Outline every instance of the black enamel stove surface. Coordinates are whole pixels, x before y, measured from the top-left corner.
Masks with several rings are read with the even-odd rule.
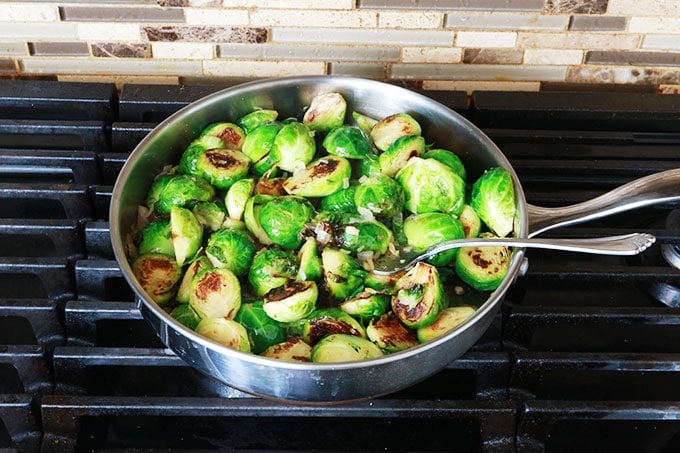
[[[659,238],[656,246],[635,259],[528,250],[528,271],[511,289],[494,324],[473,349],[428,380],[402,392],[372,401],[325,407],[294,406],[251,397],[202,376],[165,349],[142,318],[113,258],[109,243],[107,213],[112,186],[127,154],[152,127],[172,112],[219,87],[125,86],[119,95],[113,85],[0,80],[0,449],[15,451],[312,451],[680,451],[680,311],[675,288],[680,286],[680,272],[664,263],[659,247],[680,242],[676,227],[668,228],[666,220],[678,205],[658,205],[583,225],[551,231],[550,235],[586,237],[648,230]],[[678,166],[680,162],[680,96],[633,93],[474,93],[469,104],[463,93],[426,92],[480,125],[508,156],[519,175],[531,204],[557,206],[583,201],[637,177]]]

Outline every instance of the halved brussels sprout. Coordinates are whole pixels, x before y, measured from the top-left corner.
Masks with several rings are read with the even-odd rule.
[[[458,217],[462,225],[465,232],[465,237],[471,238],[478,237],[481,232],[481,220],[478,215],[470,205],[466,204],[461,212]]]
[[[361,129],[351,126],[340,126],[330,131],[321,144],[329,154],[350,159],[363,159],[368,155],[373,153],[373,145],[369,138]]]
[[[418,345],[419,341],[414,330],[407,327],[392,313],[383,314],[379,319],[370,322],[366,329],[366,334],[369,339],[385,351],[391,353],[401,351]]]
[[[431,149],[424,153],[422,157],[426,159],[434,159],[450,167],[461,179],[466,180],[467,176],[466,168],[459,157],[451,151],[444,149],[436,148],[438,149]]]
[[[310,345],[313,346],[326,336],[332,334],[347,334],[361,337],[365,337],[366,333],[362,325],[354,318],[344,311],[336,307],[324,308],[316,310],[308,316],[303,328],[303,340]]]
[[[496,289],[503,280],[509,271],[511,254],[507,246],[486,246],[484,247],[468,247],[460,248],[456,256],[455,267],[456,274],[466,283],[478,291],[488,291]]]
[[[214,136],[206,135],[193,140],[184,151],[181,157],[178,165],[177,172],[181,174],[187,174],[197,176],[199,175],[197,164],[199,156],[209,149],[224,148],[225,146],[224,142],[219,138]]]
[[[460,221],[449,214],[434,212],[429,213],[415,214],[407,217],[404,222],[404,232],[407,238],[408,243],[416,251],[424,251],[429,248],[445,241],[464,238],[465,232]],[[458,250],[456,248],[440,253],[429,259],[428,262],[436,266],[445,266],[449,264],[454,260]]]
[[[262,206],[259,215],[259,219],[260,225],[272,242],[286,249],[292,250],[300,247],[302,240],[300,234],[305,226],[314,217],[314,209],[310,202],[304,198],[295,196],[284,196],[275,198]]]
[[[236,124],[228,122],[218,122],[207,126],[201,133],[201,137],[208,136],[212,136],[220,138],[223,142],[225,148],[236,150],[241,150],[244,139],[246,135],[244,130]]]
[[[324,197],[344,188],[348,187],[352,169],[350,163],[344,157],[330,156],[325,156],[312,162],[303,169],[297,171],[284,182],[283,187],[288,194],[309,197]]]
[[[284,188],[284,184],[287,179],[286,177],[271,177],[271,175],[265,174],[264,176],[258,179],[254,189],[254,193],[257,194],[280,196],[289,195]]]
[[[344,226],[339,232],[337,236],[337,241],[339,246],[344,249],[357,253],[369,251],[375,252],[378,254],[384,254],[388,249],[393,240],[393,236],[392,231],[379,221],[362,221],[351,223]]]
[[[212,264],[208,258],[204,256],[201,256],[189,264],[183,276],[175,297],[176,301],[182,304],[190,303],[189,301],[191,290],[192,279],[202,270],[212,267]]]
[[[396,139],[379,157],[380,168],[382,173],[392,178],[406,165],[410,158],[421,156],[425,150],[425,139],[419,135],[405,135]]]
[[[237,124],[243,128],[247,134],[251,132],[261,125],[274,122],[278,117],[278,111],[271,109],[258,109],[260,110],[255,110],[244,115],[237,120]]]
[[[172,236],[169,219],[160,219],[151,222],[142,229],[141,236],[141,240],[137,248],[137,254],[140,255],[148,253],[156,253],[174,256],[174,248],[172,242]]]
[[[241,287],[238,279],[234,273],[225,268],[208,268],[200,271],[192,281],[191,290],[189,298],[189,302],[194,309],[202,319],[207,318],[222,318],[233,319],[240,308],[241,304]]]
[[[171,300],[175,293],[176,288],[182,276],[181,268],[177,263],[172,256],[154,253],[146,253],[138,256],[132,263],[132,272],[141,286],[153,301],[162,306],[167,304]]]
[[[223,345],[236,350],[247,353],[251,352],[249,340],[247,332],[244,326],[233,320],[220,317],[215,318],[206,318],[202,319],[196,328],[196,332],[201,335]]]
[[[475,308],[470,306],[458,306],[446,308],[442,311],[434,322],[428,326],[417,329],[417,336],[420,342],[425,342],[438,337],[448,332],[456,327],[475,313]]]
[[[318,289],[315,281],[289,281],[283,285],[275,288],[264,295],[264,310],[268,316],[277,321],[287,323],[298,321],[305,318],[311,314],[316,307],[316,303],[318,296]]]
[[[253,193],[255,185],[255,180],[251,178],[244,178],[235,182],[228,190],[225,196],[225,207],[230,218],[238,220],[242,220],[247,201]]]
[[[236,229],[223,228],[211,234],[207,242],[205,252],[214,267],[221,267],[226,268],[238,276],[242,276],[247,274],[249,270],[256,252],[256,246],[248,235],[244,230]]]
[[[313,238],[306,238],[303,244],[300,248],[297,255],[299,266],[296,279],[300,281],[309,280],[315,280],[319,278],[323,275],[323,271],[321,261],[317,253],[317,241]]]
[[[355,185],[350,185],[349,187],[343,188],[333,193],[322,198],[320,204],[321,210],[325,211],[341,213],[356,213],[356,206],[354,198],[357,186]]]
[[[402,211],[405,202],[403,189],[395,180],[385,175],[379,174],[375,174],[360,183],[355,192],[355,203],[359,212],[362,210],[367,211],[380,218],[389,218]]]
[[[251,345],[252,353],[259,354],[269,347],[282,342],[286,340],[286,332],[284,326],[277,321],[271,318],[265,313],[262,301],[254,301],[256,302],[242,304],[241,308],[234,319],[246,328]]]
[[[267,234],[262,228],[260,221],[260,213],[264,204],[274,199],[275,197],[267,195],[256,195],[248,199],[245,204],[243,218],[246,229],[263,245],[274,244]]]
[[[309,362],[311,359],[311,354],[312,348],[299,337],[295,337],[285,341],[271,346],[261,353],[262,356],[275,359],[293,362]]]
[[[289,252],[271,247],[259,250],[256,254],[248,273],[248,280],[254,291],[257,296],[261,297],[273,289],[283,285],[288,281],[294,279],[297,274],[297,262],[295,256]]]
[[[227,215],[224,205],[220,202],[220,203],[212,201],[208,201],[204,202],[199,202],[194,206],[192,211],[197,220],[207,229],[211,231],[215,231],[221,227]]]
[[[370,341],[364,338],[345,334],[333,334],[323,338],[313,347],[311,355],[311,361],[319,363],[330,363],[349,362],[380,357],[384,355],[381,349],[376,345]]]
[[[410,135],[420,135],[422,130],[418,122],[413,117],[406,113],[396,113],[379,120],[373,127],[370,132],[370,136],[378,150],[385,151],[399,137]]]
[[[363,291],[340,303],[339,308],[349,314],[358,317],[363,320],[373,319],[386,313],[391,301],[390,295],[377,291],[371,288],[365,288]]]
[[[312,131],[329,131],[332,129],[343,125],[347,106],[345,99],[340,93],[330,92],[313,97],[309,107],[304,114],[303,119],[303,123],[309,126]]]
[[[404,190],[406,199],[404,207],[411,212],[417,214],[428,212],[441,212],[459,214],[463,208],[465,201],[465,181],[458,176],[451,168],[434,159],[425,159],[418,157],[412,157],[402,169],[394,177]]]
[[[338,249],[330,247],[325,247],[322,251],[322,263],[326,288],[333,297],[340,300],[346,299],[357,291],[362,285],[367,272],[360,266],[359,262],[348,253]]]
[[[158,177],[153,184],[147,198],[147,207],[153,211],[160,215],[169,215],[172,206],[178,206],[190,208],[197,202],[211,200],[215,194],[215,189],[205,180],[191,175],[177,174],[166,174]]]
[[[487,227],[499,237],[505,237],[513,231],[516,211],[516,204],[514,187],[511,175],[505,168],[495,167],[484,172],[473,184],[471,193],[470,204]]]
[[[269,154],[272,148],[275,138],[283,126],[283,124],[277,123],[269,123],[261,125],[248,133],[244,140],[241,150],[252,162],[258,162]]]
[[[199,156],[196,164],[198,175],[208,181],[215,187],[219,189],[226,190],[230,188],[234,183],[244,177],[248,172],[251,161],[245,154],[237,150],[218,148],[214,148],[206,151]]]
[[[392,297],[391,305],[394,313],[402,323],[411,328],[418,328],[426,326],[434,322],[442,309],[448,306],[448,301],[436,267],[423,262],[419,262],[405,273],[396,283],[396,292]]]
[[[366,287],[383,293],[392,294],[396,292],[396,283],[405,273],[405,271],[401,271],[393,274],[381,274],[370,272],[367,274],[364,280],[364,284]]]
[[[190,210],[177,206],[172,206],[170,213],[170,224],[175,258],[179,266],[183,265],[187,259],[192,259],[200,248],[202,243],[203,227]]]
[[[376,174],[381,174],[381,168],[380,163],[379,156],[374,154],[369,154],[363,159],[358,161],[355,166],[356,179],[361,180]]]
[[[306,166],[314,157],[316,150],[316,144],[313,131],[304,124],[297,122],[291,122],[284,125],[275,137],[271,148],[270,155],[278,168],[292,173]]]
[[[375,119],[361,113],[353,111],[351,115],[353,119],[356,124],[364,133],[369,134],[374,126],[377,122],[379,121]]]
[[[171,317],[178,321],[178,322],[192,330],[195,330],[199,323],[200,323],[201,319],[192,307],[188,304],[178,304],[170,313]]]

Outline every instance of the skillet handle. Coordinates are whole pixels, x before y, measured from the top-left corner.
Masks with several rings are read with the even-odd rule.
[[[547,208],[527,204],[529,238],[550,229],[584,222],[653,204],[676,201],[680,200],[680,167],[646,176],[632,181],[595,198],[578,204],[554,208]]]

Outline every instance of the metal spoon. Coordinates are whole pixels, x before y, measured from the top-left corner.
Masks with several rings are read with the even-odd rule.
[[[385,275],[393,274],[408,269],[417,262],[426,260],[441,252],[455,248],[481,246],[501,246],[537,248],[597,254],[618,255],[634,255],[642,252],[650,247],[656,239],[653,235],[645,233],[633,233],[631,234],[593,238],[533,238],[529,239],[521,238],[471,238],[459,239],[443,242],[421,252],[407,251],[402,251],[397,255],[389,255],[382,257],[374,263],[373,273]]]

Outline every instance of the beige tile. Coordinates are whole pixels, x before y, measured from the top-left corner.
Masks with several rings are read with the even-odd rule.
[[[680,94],[680,85],[676,84],[671,85],[667,84],[660,84],[657,91],[662,94]]]
[[[495,11],[493,12],[479,13],[468,13],[464,14],[456,13],[447,13],[444,26],[448,28],[459,29],[488,30],[555,30],[557,31],[566,29],[568,24],[568,17],[564,16],[548,16],[532,14],[517,14],[499,13]]]
[[[680,35],[662,34],[651,34],[643,37],[641,48],[645,49],[668,50],[680,50]]]
[[[212,60],[203,62],[203,73],[208,76],[237,77],[273,77],[299,75],[320,75],[325,74],[325,62],[293,62],[241,60]]]
[[[568,72],[567,81],[581,83],[608,83],[627,84],[631,83],[638,84],[680,84],[680,70],[676,68],[656,68],[634,67],[598,66],[589,66],[574,66],[570,67]]]
[[[249,23],[249,15],[247,10],[243,9],[231,9],[209,8],[202,9],[196,8],[185,8],[184,12],[186,24],[191,25],[210,25],[233,26],[247,26]]]
[[[374,63],[331,63],[329,66],[328,74],[333,75],[340,75],[382,80],[386,78],[386,68],[384,64]]]
[[[416,9],[465,10],[500,11],[542,11],[544,6],[544,0],[435,0],[357,0],[357,6],[360,8],[374,8],[411,10]]]
[[[215,46],[211,43],[193,43],[171,42],[154,42],[152,45],[152,53],[154,58],[169,59],[197,59],[201,60],[206,59],[211,59],[215,57]]]
[[[524,63],[528,65],[561,65],[582,64],[584,52],[582,50],[554,49],[526,49],[524,55]]]
[[[310,45],[262,44],[257,46],[242,44],[217,44],[217,50],[219,58],[270,60],[298,60],[303,61],[307,60],[336,61],[375,61],[394,62],[399,61],[399,48],[395,46],[368,46],[346,45]]]
[[[430,90],[457,91],[464,91],[470,93],[474,91],[539,91],[541,86],[540,82],[517,82],[495,81],[471,81],[425,80],[422,85],[423,89]]]
[[[373,45],[443,46],[450,47],[453,43],[454,31],[422,30],[362,29],[341,28],[333,29],[320,27],[308,28],[289,28],[273,28],[271,32],[271,42],[292,43],[318,43],[351,44],[365,45],[369,43]]]
[[[77,35],[79,39],[86,41],[116,41],[121,42],[140,41],[141,37],[139,25],[128,23],[121,24],[115,23],[76,23]]]
[[[173,60],[113,59],[72,58],[23,58],[23,68],[26,73],[43,74],[89,74],[112,75],[169,75],[173,76],[198,75],[202,73],[201,63],[197,61]]]
[[[335,0],[331,1],[325,0],[321,1],[317,0],[277,0],[266,2],[266,7],[273,9],[315,9],[350,10],[354,8],[354,0]],[[263,6],[264,2],[261,0],[223,0],[223,6],[228,7],[234,7],[257,8]]]
[[[24,4],[9,3],[5,4],[0,4],[0,20],[10,22],[57,22],[59,19],[59,14],[56,5],[52,4]]]
[[[77,36],[75,24],[67,23],[16,23],[0,22],[0,38],[15,38],[29,40],[49,39],[64,40],[77,40]]]
[[[568,33],[538,33],[518,32],[517,46],[526,49],[636,49],[641,36],[634,34],[610,33],[606,34],[600,33],[595,34],[591,33],[580,33],[576,32]]]
[[[27,55],[27,47],[26,42],[15,41],[17,42],[0,42],[0,55]]]
[[[416,12],[399,11],[401,12],[381,11],[378,20],[378,26],[384,28],[420,29],[436,29],[442,26],[444,14],[439,12],[430,11]]]
[[[645,16],[668,17],[676,16],[680,15],[680,3],[676,0],[644,0],[644,3],[640,0],[609,0],[607,8],[607,14],[612,15],[635,16]]]
[[[529,66],[519,65],[477,65],[455,64],[392,64],[390,68],[390,77],[399,79],[434,80],[483,80],[532,81],[561,81],[565,79],[567,67],[542,65]]]
[[[645,33],[680,33],[680,17],[631,17],[628,28],[630,32]],[[680,14],[680,8],[677,13]]]
[[[456,46],[461,47],[514,47],[517,39],[517,34],[513,32],[486,32],[462,31],[457,33],[456,40]]]
[[[462,49],[450,47],[451,48],[437,47],[403,47],[401,53],[401,61],[404,63],[459,63],[462,59]]]
[[[302,25],[306,27],[359,28],[373,28],[377,26],[377,13],[369,11],[344,11],[322,10],[282,10],[256,9],[250,12],[250,22],[251,26],[263,27],[296,27]]]
[[[130,84],[161,85],[178,85],[180,82],[180,78],[176,76],[132,76],[110,75],[74,75],[67,74],[65,75],[57,75],[57,81],[70,82],[99,83],[114,83],[119,91],[123,85]]]
[[[0,74],[4,74],[6,73],[8,74],[17,72],[17,68],[16,61],[12,59],[8,58],[0,58]]]

